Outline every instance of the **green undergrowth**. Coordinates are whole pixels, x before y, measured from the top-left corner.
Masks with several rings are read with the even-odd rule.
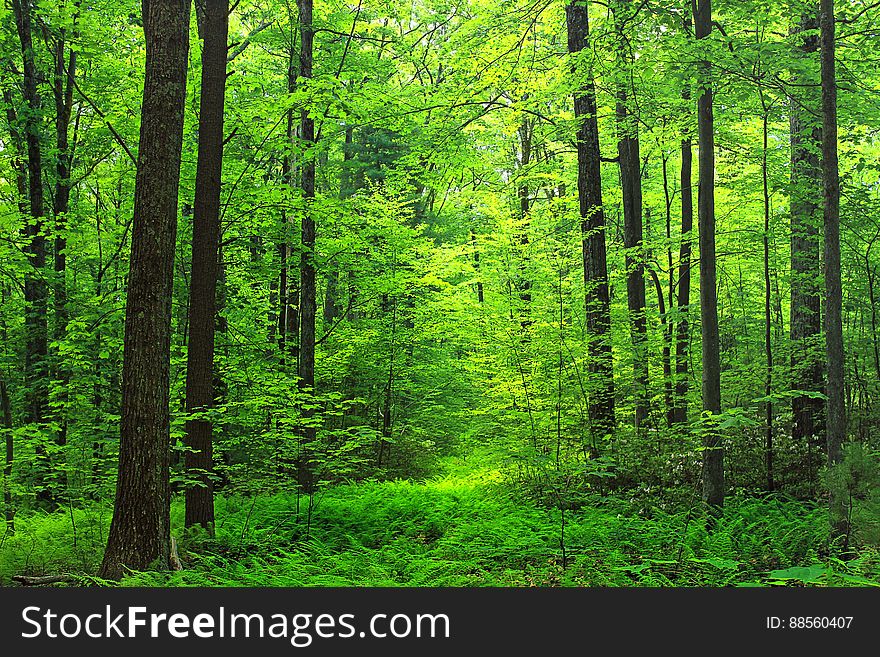
[[[702,515],[684,508],[674,511],[645,508],[617,498],[599,498],[580,509],[566,511],[564,537],[560,510],[535,506],[490,471],[451,474],[426,481],[368,482],[334,487],[316,497],[309,524],[307,499],[289,495],[218,498],[216,537],[182,530],[182,502],[174,501],[173,525],[184,570],[169,573],[135,572],[121,582],[126,586],[740,586],[744,585],[835,586],[880,585],[880,550],[865,545],[846,563],[823,556],[827,517],[822,509],[786,499],[730,498],[723,516],[711,530]],[[12,574],[80,574],[82,583],[93,582],[109,527],[110,509],[96,507],[51,514],[19,515],[15,534],[4,536],[0,550],[0,584],[9,585]]]

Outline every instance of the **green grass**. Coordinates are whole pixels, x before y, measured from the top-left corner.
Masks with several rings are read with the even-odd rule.
[[[846,563],[821,556],[826,534],[825,511],[792,500],[731,498],[717,526],[709,532],[704,519],[686,509],[671,511],[641,507],[619,498],[596,498],[595,504],[565,514],[565,565],[562,558],[560,510],[536,507],[491,470],[464,472],[464,468],[428,481],[369,482],[335,487],[317,497],[310,528],[306,529],[306,500],[301,498],[299,515],[295,496],[218,497],[216,538],[182,532],[182,502],[176,499],[172,510],[174,533],[179,537],[184,570],[169,573],[141,572],[124,578],[125,586],[605,586],[880,585],[880,550],[867,546]],[[104,506],[58,513],[19,515],[15,534],[4,536],[0,550],[0,584],[9,584],[12,575],[70,573],[89,577],[97,570],[109,526],[110,510]]]

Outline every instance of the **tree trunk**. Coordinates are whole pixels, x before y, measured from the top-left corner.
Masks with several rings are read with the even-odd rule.
[[[698,195],[700,274],[700,296],[702,335],[702,386],[703,410],[714,416],[721,413],[720,363],[716,276],[714,185],[715,162],[714,151],[713,96],[710,80],[711,64],[706,59],[699,63],[703,88],[698,101],[699,157],[699,184]],[[714,419],[710,417],[703,435],[703,500],[717,511],[724,505],[724,488],[723,447]],[[712,32],[711,0],[693,0],[695,34],[697,39],[706,39]]]
[[[48,289],[46,282],[46,242],[44,234],[44,194],[42,178],[42,154],[40,142],[40,124],[41,102],[38,91],[38,81],[32,37],[32,0],[13,0],[13,9],[22,52],[23,98],[27,109],[24,121],[27,156],[29,219],[25,231],[27,242],[25,249],[30,266],[26,273],[24,282],[26,347],[25,364],[26,409],[28,422],[39,426],[45,422],[48,405],[48,327],[47,323]],[[48,503],[52,502],[51,467],[45,448],[40,444],[36,445],[37,467],[36,494],[38,501]]]
[[[529,270],[529,220],[530,202],[529,189],[526,179],[528,168],[531,162],[534,121],[524,115],[518,129],[518,133],[520,145],[519,174],[521,178],[517,188],[517,193],[519,208],[519,242],[522,247],[516,286],[521,304],[520,311],[520,323],[523,341],[527,341],[529,329],[533,323],[531,316],[532,292],[532,283]],[[528,98],[524,96],[523,101]]]
[[[766,365],[764,394],[767,398],[765,409],[765,448],[766,488],[769,493],[775,491],[773,440],[773,405],[771,400],[773,377],[772,322],[772,298],[769,239],[770,225],[770,198],[768,174],[768,109],[761,89],[761,100],[763,108],[762,135],[762,179],[764,219],[763,231],[764,307],[764,341]]]
[[[846,411],[844,393],[844,351],[842,321],[842,298],[839,199],[840,195],[837,144],[837,97],[835,63],[835,21],[833,0],[820,0],[821,80],[823,128],[822,157],[823,187],[824,191],[825,273],[826,296],[825,305],[826,357],[828,370],[826,435],[828,468],[834,473],[843,458],[842,448],[846,433]],[[832,541],[842,542],[845,549],[849,533],[845,482],[836,481],[832,473],[829,504]]]
[[[618,137],[618,153],[623,207],[627,297],[630,322],[630,331],[633,350],[632,358],[635,388],[635,428],[637,433],[648,417],[649,388],[649,377],[647,351],[646,295],[644,275],[642,199],[638,121],[631,113],[628,103],[633,102],[631,97],[633,60],[629,42],[627,23],[632,23],[630,0],[617,0],[614,5],[614,18],[618,42],[616,56],[616,118]]]
[[[681,140],[681,209],[682,213],[677,302],[679,316],[676,326],[675,363],[675,406],[673,412],[673,424],[683,424],[687,423],[688,407],[689,375],[688,353],[689,345],[689,317],[691,270],[691,234],[693,227],[692,162],[692,144],[689,136]]]
[[[2,425],[5,441],[5,457],[3,473],[4,505],[4,515],[8,532],[14,533],[14,523],[15,509],[13,503],[11,484],[12,470],[14,458],[14,445],[13,424],[10,401],[7,386],[4,380],[0,380],[0,411],[2,411]]]
[[[578,193],[581,222],[589,367],[592,391],[588,411],[592,432],[600,439],[611,435],[614,429],[615,417],[612,348],[610,330],[610,300],[607,270],[605,235],[605,222],[601,189],[601,160],[598,129],[595,86],[589,69],[574,96],[574,111],[577,122]],[[568,52],[574,55],[587,49],[589,37],[588,11],[584,2],[572,1],[566,5]]]
[[[72,159],[72,149],[69,143],[69,133],[73,104],[73,86],[76,67],[76,52],[70,48],[67,64],[65,66],[65,31],[63,28],[55,46],[55,65],[53,90],[56,112],[56,178],[53,209],[54,221],[54,266],[53,289],[55,320],[53,336],[56,342],[63,340],[67,333],[68,318],[67,303],[68,298],[66,282],[67,216],[69,211]],[[60,390],[56,400],[58,431],[55,442],[60,446],[67,445],[67,415],[66,411],[70,374],[64,358],[58,357],[55,363],[55,368]],[[62,481],[62,487],[67,483]]]
[[[298,364],[299,386],[310,395],[314,395],[315,377],[315,326],[316,304],[316,278],[315,255],[316,227],[312,212],[312,201],[315,195],[315,165],[314,154],[306,152],[303,158],[301,185],[302,193],[305,204],[301,225],[302,252],[300,266],[300,339]],[[297,0],[299,12],[301,45],[299,75],[306,80],[312,77],[314,31],[312,26],[313,0]],[[301,436],[301,446],[297,470],[298,483],[304,492],[311,492],[314,487],[313,475],[310,461],[309,444],[315,440],[316,432],[310,421],[313,411],[309,408],[303,408],[301,413],[304,421]],[[314,121],[307,108],[301,111],[301,138],[306,149],[310,148],[316,139]]]
[[[198,152],[193,223],[191,283],[189,304],[190,336],[187,352],[186,409],[188,414],[209,410],[214,404],[215,398],[213,365],[217,306],[217,287],[219,272],[220,213],[228,22],[228,0],[195,0],[203,6],[203,39]],[[187,420],[185,466],[190,480],[199,481],[198,485],[190,484],[186,491],[185,526],[201,525],[212,532],[214,520],[213,489],[212,421],[205,418]]]
[[[143,21],[146,43],[146,64],[135,193],[129,280],[125,317],[121,425],[118,474],[114,512],[100,575],[105,578],[119,579],[127,569],[168,568],[170,552],[169,421],[169,394],[171,315],[179,179],[186,87],[190,6],[189,0],[143,0]]]
[[[824,355],[821,349],[821,298],[819,286],[821,271],[819,231],[820,227],[820,199],[822,195],[822,167],[821,163],[822,127],[819,115],[821,102],[816,76],[808,74],[814,64],[814,54],[819,50],[819,38],[813,32],[818,29],[817,15],[802,15],[792,31],[795,36],[807,31],[812,33],[800,37],[799,58],[804,60],[805,68],[794,73],[793,87],[801,92],[790,100],[791,181],[792,185],[790,208],[791,246],[790,360],[792,389],[821,393],[824,381]],[[812,455],[822,449],[823,417],[823,403],[821,399],[804,395],[797,395],[792,398],[792,439],[796,445],[803,445],[809,454],[806,476],[811,482],[818,476],[818,464]]]

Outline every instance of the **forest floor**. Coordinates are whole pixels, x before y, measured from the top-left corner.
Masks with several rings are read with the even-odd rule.
[[[855,557],[844,562],[822,555],[827,522],[824,509],[778,498],[730,498],[723,516],[713,529],[686,508],[665,510],[620,496],[596,497],[595,503],[565,513],[564,533],[560,509],[540,507],[522,495],[497,469],[451,457],[443,463],[445,474],[423,481],[366,482],[332,487],[315,497],[310,524],[307,520],[307,500],[292,495],[217,498],[216,538],[189,534],[179,540],[182,571],[133,573],[121,582],[127,586],[711,586],[785,585],[880,586],[880,548],[862,544]],[[71,574],[82,583],[93,582],[106,539],[112,509],[98,505],[49,514],[18,514],[15,534],[0,538],[0,585],[10,585],[13,574]],[[182,500],[175,499],[172,510],[173,534],[181,535],[183,514]]]

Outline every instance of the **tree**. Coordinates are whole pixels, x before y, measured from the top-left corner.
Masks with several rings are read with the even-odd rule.
[[[200,26],[203,39],[198,153],[193,221],[192,262],[189,307],[189,338],[187,354],[186,413],[205,413],[214,405],[214,356],[216,303],[219,268],[218,253],[221,229],[220,214],[225,94],[227,62],[228,0],[197,0],[201,8]],[[185,526],[200,525],[211,530],[214,520],[212,471],[213,467],[212,434],[213,423],[210,418],[200,417],[187,420],[187,431],[185,463],[190,478],[199,482],[186,490]]]
[[[699,176],[698,197],[700,273],[700,298],[702,341],[702,404],[707,423],[703,436],[703,500],[716,510],[724,504],[724,488],[723,451],[714,416],[721,414],[720,357],[716,280],[714,181],[715,171],[713,97],[711,82],[711,64],[705,58],[699,65],[702,78],[698,107],[699,150],[698,161]],[[712,15],[711,0],[694,0],[693,5],[695,35],[698,40],[705,39],[712,33]]]
[[[829,504],[832,540],[847,541],[849,533],[845,492],[840,482],[836,480],[838,467],[844,457],[842,448],[846,433],[846,410],[844,394],[844,359],[840,238],[840,190],[837,145],[837,86],[835,66],[835,17],[833,0],[821,0],[819,19],[821,50],[821,77],[823,126],[822,145],[822,170],[824,197],[825,279],[826,292],[825,307],[826,357],[828,370],[827,385],[827,414],[826,425],[827,461],[831,478]]]
[[[822,354],[817,345],[821,335],[820,254],[819,238],[820,218],[820,199],[822,195],[822,173],[821,156],[822,140],[821,101],[817,77],[812,71],[817,68],[814,56],[819,47],[817,15],[811,12],[800,15],[791,30],[800,42],[796,59],[798,66],[793,75],[793,91],[790,96],[791,191],[790,212],[791,242],[791,283],[790,322],[792,389],[809,392],[821,392],[824,377]],[[792,440],[805,446],[809,454],[822,434],[822,400],[816,396],[796,393],[792,399]],[[816,474],[810,453],[806,476],[812,479]]]
[[[582,66],[576,66],[576,75],[584,75],[584,80],[579,84],[574,97],[574,112],[577,123],[578,194],[581,223],[583,263],[585,285],[589,363],[593,389],[589,405],[589,418],[593,433],[601,438],[613,433],[615,422],[615,410],[609,293],[605,236],[605,221],[601,185],[601,159],[598,128],[595,86],[590,72],[583,73]],[[589,37],[588,9],[585,2],[574,0],[566,4],[566,16],[569,54],[577,56],[588,47]],[[576,62],[582,63],[584,58],[577,58]]]
[[[120,578],[126,569],[168,568],[170,549],[170,506],[169,467],[170,455],[169,374],[171,327],[171,306],[178,195],[185,102],[190,10],[190,0],[144,0],[142,16],[146,45],[146,63],[135,192],[131,256],[125,316],[121,423],[118,472],[114,510],[100,575],[105,578]]]
[[[631,15],[632,8],[630,0],[617,0],[613,7],[618,43],[616,50],[616,118],[618,137],[618,158],[623,206],[627,298],[630,320],[636,404],[634,424],[637,432],[648,417],[649,385],[649,372],[646,346],[647,340],[647,323],[645,313],[646,298],[644,274],[642,196],[640,147],[639,142],[638,117],[632,114],[629,104],[634,104],[633,56],[629,26],[638,15]]]
[[[27,406],[27,420],[38,428],[46,421],[48,398],[48,289],[45,272],[47,255],[44,220],[44,191],[42,177],[41,118],[41,101],[38,88],[38,78],[32,34],[32,5],[30,0],[13,0],[13,7],[22,56],[22,92],[25,105],[24,116],[24,127],[27,158],[27,185],[30,216],[26,224],[25,233],[28,241],[25,248],[30,266],[24,281],[26,341],[25,370],[25,384],[28,397]],[[52,500],[49,459],[45,446],[37,444],[36,449],[38,464],[36,488],[38,500],[48,503]]]
[[[301,226],[302,250],[300,268],[300,337],[298,371],[300,388],[313,395],[315,384],[315,361],[316,275],[315,252],[316,228],[312,203],[315,196],[315,152],[306,152],[302,168],[301,188],[304,205]],[[312,77],[314,30],[312,23],[313,0],[298,0],[301,45],[299,78],[307,81]],[[313,414],[308,403],[301,413],[304,422],[298,468],[298,482],[305,492],[311,492],[314,483],[309,461],[308,446],[315,440],[316,430],[309,420]],[[300,135],[305,147],[313,146],[315,139],[315,124],[308,108],[301,110]]]

